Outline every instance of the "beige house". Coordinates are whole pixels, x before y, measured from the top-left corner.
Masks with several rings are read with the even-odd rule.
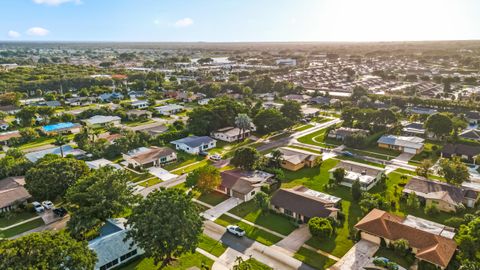
[[[24,177],[10,177],[0,180],[0,213],[10,211],[17,208],[19,205],[26,204],[27,200],[31,198],[31,196],[28,191],[24,188],[25,182]]]
[[[166,147],[153,147],[146,148],[148,147],[142,147],[132,150],[125,154],[123,154],[123,159],[130,165],[134,167],[150,167],[154,166],[157,167],[162,165],[176,160],[177,158],[175,151],[170,148]]]
[[[281,167],[291,171],[296,171],[301,169],[306,166],[311,168],[317,166],[321,160],[321,155],[310,152],[292,148],[282,147],[278,149],[282,154],[282,158]]]
[[[424,145],[424,139],[419,137],[409,136],[383,135],[385,136],[380,137],[378,141],[378,147],[383,148],[390,149],[407,153],[417,154],[423,151]]]

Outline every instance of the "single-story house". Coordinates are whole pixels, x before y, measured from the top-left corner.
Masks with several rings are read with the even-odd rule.
[[[100,235],[96,238],[88,242],[88,247],[96,253],[97,257],[97,261],[94,268],[96,270],[106,270],[114,268],[127,262],[145,253],[144,250],[137,246],[135,242],[131,239],[126,240],[128,229],[125,224],[127,219],[121,218],[116,219],[108,219],[107,221],[100,230]]]
[[[320,109],[312,107],[302,107],[301,110],[303,116],[308,118],[312,118],[318,116]]]
[[[272,174],[261,171],[245,171],[238,169],[229,170],[221,172],[221,176],[222,180],[220,185],[217,189],[218,191],[227,195],[233,197],[240,199],[244,201],[249,201],[260,191],[262,186],[271,186],[274,182],[274,175]]]
[[[142,118],[147,119],[152,117],[152,113],[150,111],[144,110],[133,109],[126,112],[127,117],[130,119],[137,119]]]
[[[5,113],[8,114],[15,114],[19,112],[20,112],[21,108],[14,105],[7,105],[3,106],[0,106],[0,111]]]
[[[250,130],[242,130],[236,127],[226,127],[212,132],[211,135],[215,139],[227,142],[234,142],[239,140],[240,139],[247,138],[250,136],[251,132]]]
[[[44,157],[45,155],[50,154],[61,155],[62,151],[65,157],[70,155],[75,157],[76,158],[80,158],[85,156],[86,152],[82,150],[77,148],[73,148],[72,146],[68,145],[63,145],[61,150],[60,147],[56,147],[38,151],[32,152],[25,154],[25,156],[29,161],[34,162]]]
[[[414,192],[418,197],[426,203],[426,205],[435,204],[439,210],[447,212],[455,212],[460,204],[464,205],[471,208],[474,207],[478,199],[478,193],[473,190],[455,186],[444,182],[430,180],[414,177],[404,186],[403,193],[406,195]]]
[[[344,186],[351,187],[354,182],[358,180],[360,183],[362,190],[369,190],[376,185],[376,184],[381,178],[385,173],[385,169],[383,168],[369,165],[352,161],[342,160],[333,168],[329,170],[329,175],[330,179],[334,179],[334,171],[342,167],[345,171],[344,179],[340,184]]]
[[[303,186],[299,186],[289,189],[281,188],[272,195],[270,202],[270,208],[277,212],[293,218],[306,224],[310,218],[316,217],[320,217],[324,218],[331,217],[336,219],[339,211],[337,207],[341,200],[340,198],[327,194],[309,189]]]
[[[119,125],[121,121],[121,118],[117,116],[108,116],[100,115],[96,115],[91,117],[88,119],[82,121],[88,126],[103,126],[110,123],[114,125],[115,126]]]
[[[458,135],[460,138],[477,141],[480,141],[480,130],[476,129],[467,129]]]
[[[291,94],[289,95],[287,95],[281,98],[286,101],[295,101],[301,103],[305,103],[309,101],[311,97],[307,95]]]
[[[334,138],[335,139],[344,141],[346,137],[351,136],[355,134],[362,134],[366,136],[368,136],[369,132],[370,131],[362,129],[345,127],[339,127],[341,128],[334,129],[329,132],[327,136],[330,138]]]
[[[275,109],[280,109],[283,105],[282,103],[270,102],[264,102],[263,104],[262,102],[262,107],[266,109],[274,108]]]
[[[31,196],[28,191],[24,188],[25,182],[24,177],[10,177],[0,180],[0,212],[7,212],[16,208],[20,205],[27,203],[27,200],[31,198]]]
[[[183,106],[176,104],[170,104],[162,106],[156,107],[155,106],[155,110],[157,110],[160,114],[168,116],[169,115],[175,114],[181,112],[185,109]]]
[[[326,106],[330,105],[331,99],[330,97],[318,96],[310,99],[309,103],[314,104],[325,106]]]
[[[112,92],[114,93],[107,93],[101,94],[98,98],[103,102],[109,102],[113,100],[119,100],[124,98],[124,96],[120,93]]]
[[[177,150],[182,150],[188,153],[193,154],[197,154],[201,152],[201,151],[205,151],[210,149],[216,147],[216,143],[217,141],[208,136],[189,136],[187,137],[173,141],[170,143],[174,144]]]
[[[99,159],[90,161],[86,161],[86,165],[91,169],[95,170],[108,166],[113,168],[117,170],[122,170],[123,168],[122,166],[111,161],[103,158]]]
[[[144,97],[145,95],[145,91],[129,91],[128,94],[129,97],[133,99],[134,98]]]
[[[470,125],[475,125],[480,123],[480,113],[476,111],[472,111],[465,113],[465,117],[467,121],[468,121]]]
[[[157,147],[154,146],[150,147],[142,147],[132,150],[125,154],[122,154],[124,160],[126,161],[128,165],[132,165],[134,167],[144,167],[159,166],[166,163],[171,162],[176,160],[177,158],[175,151],[170,148],[166,147]]]
[[[406,136],[386,135],[382,135],[377,142],[379,147],[389,149],[396,150],[407,153],[417,154],[423,151],[424,145],[424,139],[419,137],[413,136]]]
[[[431,263],[443,269],[447,267],[449,263],[456,251],[457,245],[453,238],[455,234],[454,229],[446,226],[416,217],[408,215],[406,218],[400,217],[378,209],[373,209],[354,226],[360,233],[362,239],[380,245],[383,239],[387,245],[392,242],[397,240],[404,239],[408,241],[409,245],[417,259]]]
[[[413,114],[428,115],[432,115],[437,113],[438,111],[435,109],[428,108],[424,107],[410,107],[406,109],[407,113]]]
[[[280,164],[282,168],[292,171],[296,171],[306,166],[310,168],[314,167],[319,165],[319,159],[321,162],[321,154],[317,154],[299,149],[285,147],[277,148],[282,154],[282,160]]]
[[[74,106],[82,106],[89,105],[95,102],[96,99],[92,97],[74,97],[72,98],[68,98],[65,100],[65,104],[67,105]]]
[[[149,105],[148,101],[146,100],[136,100],[138,101],[134,101],[130,104],[133,108],[138,109],[143,109],[148,107]]]
[[[476,146],[464,144],[453,144],[449,143],[445,145],[444,146],[441,151],[441,157],[445,158],[458,157],[470,163],[475,163],[475,159],[480,153],[480,146]]]
[[[141,132],[145,132],[153,136],[155,136],[165,132],[169,129],[168,128],[166,125],[157,123],[159,124],[154,125],[138,126],[133,129],[136,131]]]
[[[8,145],[11,139],[15,138],[19,138],[22,137],[19,131],[17,130],[13,131],[11,131],[0,133],[0,143],[3,143],[4,145]]]
[[[10,126],[9,123],[4,120],[1,120],[0,118],[0,130],[6,131],[9,127]]]

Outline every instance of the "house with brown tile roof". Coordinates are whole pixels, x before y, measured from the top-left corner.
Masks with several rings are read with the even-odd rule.
[[[17,130],[15,131],[11,131],[0,133],[0,143],[3,143],[4,145],[8,145],[10,140],[14,138],[18,138],[22,137],[19,131]]]
[[[298,149],[291,148],[287,147],[282,147],[277,149],[282,153],[280,166],[285,169],[292,171],[296,171],[301,169],[306,166],[311,168],[319,165],[321,161],[321,154],[318,154]]]
[[[244,201],[249,201],[260,191],[262,186],[270,186],[275,183],[274,175],[266,172],[255,170],[257,171],[245,171],[238,169],[229,170],[221,172],[221,176],[222,180],[220,186],[216,189],[220,192],[232,197],[238,198]]]
[[[280,213],[295,219],[300,222],[306,223],[310,218],[317,217],[324,217],[322,218],[331,217],[336,218],[339,211],[337,207],[341,200],[340,198],[327,194],[309,189],[303,186],[298,186],[290,189],[281,188],[274,193],[270,201],[270,208],[278,213]]]
[[[144,167],[159,166],[166,163],[171,162],[176,160],[177,158],[176,152],[170,148],[166,147],[157,147],[154,146],[150,147],[142,147],[132,150],[122,156],[127,163],[127,164],[136,167]]]
[[[0,180],[0,213],[9,211],[14,209],[18,207],[19,205],[26,204],[27,200],[31,198],[31,196],[28,191],[24,188],[25,182],[24,177],[9,177],[4,179]]]
[[[373,209],[355,225],[355,228],[360,231],[361,238],[380,245],[383,239],[387,245],[392,242],[398,240],[403,239],[407,240],[412,251],[418,259],[431,263],[443,269],[446,268],[456,251],[457,245],[453,238],[455,234],[454,229],[443,225],[415,217],[411,216],[403,218],[378,209]]]

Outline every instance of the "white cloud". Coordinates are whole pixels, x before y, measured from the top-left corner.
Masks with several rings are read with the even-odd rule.
[[[81,0],[33,0],[34,3],[39,4],[43,4],[51,6],[57,6],[66,3],[70,2],[74,2],[76,4],[80,4],[82,3]]]
[[[194,21],[190,18],[184,18],[182,19],[181,19],[175,22],[174,26],[177,27],[187,27],[193,25]]]
[[[9,30],[7,35],[9,36],[7,37],[14,38],[18,38],[22,35],[18,32],[13,30]]]
[[[26,33],[31,36],[45,36],[49,34],[49,30],[46,29],[41,27],[33,27],[29,29],[28,29]]]

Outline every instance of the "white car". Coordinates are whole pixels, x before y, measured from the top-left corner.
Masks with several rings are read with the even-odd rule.
[[[238,226],[236,225],[228,225],[227,228],[227,232],[228,232],[236,236],[241,237],[245,235],[245,231]]]
[[[40,213],[45,211],[45,209],[39,202],[35,201],[36,202],[32,202],[32,204],[34,208],[37,213]]]
[[[43,207],[48,210],[51,209],[55,208],[54,207],[54,204],[50,201],[43,201],[42,204]]]
[[[217,154],[214,154],[209,157],[210,159],[210,160],[214,161],[218,161],[222,159],[221,155]]]

